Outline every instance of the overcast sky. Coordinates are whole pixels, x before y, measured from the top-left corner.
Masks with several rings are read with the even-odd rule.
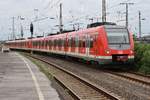
[[[30,36],[29,27],[30,23],[36,19],[36,18],[41,19],[48,17],[51,18],[55,18],[53,19],[47,19],[36,22],[33,23],[35,27],[35,35],[40,35],[44,33],[48,33],[57,31],[58,29],[59,28],[55,26],[58,25],[59,5],[61,3],[63,3],[63,21],[65,29],[71,29],[73,23],[80,23],[82,29],[85,25],[91,22],[88,18],[94,18],[95,23],[97,20],[101,21],[101,1],[103,0],[1,0],[0,5],[0,40],[5,40],[9,38],[7,37],[11,37],[12,31],[12,18],[14,15],[15,19],[15,31],[16,37],[20,37],[20,27],[21,23],[23,25],[25,37]],[[146,33],[150,33],[150,28],[149,30],[150,22],[150,5],[150,0],[106,0],[107,2],[107,17],[108,21],[116,22],[117,24],[121,25],[125,25],[125,21],[121,21],[126,19],[125,18],[125,13],[124,15],[125,9],[125,5],[120,5],[121,2],[131,2],[136,4],[129,6],[129,28],[133,33],[137,33],[138,31],[138,11],[140,10],[142,14],[142,18],[145,18],[146,20],[142,22],[142,32],[146,34]],[[22,16],[25,20],[20,21],[18,16]]]

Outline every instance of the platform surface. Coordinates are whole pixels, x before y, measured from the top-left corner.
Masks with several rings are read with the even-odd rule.
[[[51,83],[50,82],[45,75],[41,72],[40,71],[37,66],[27,59],[19,54],[14,52],[6,53],[1,53],[0,51],[0,100],[60,100],[59,97],[59,96],[55,89],[51,87]]]

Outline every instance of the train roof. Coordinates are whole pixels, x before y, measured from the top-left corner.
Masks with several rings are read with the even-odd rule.
[[[36,38],[28,39],[21,40],[9,41],[7,42],[23,42],[31,40],[36,41],[41,40],[45,40],[46,39],[47,40],[51,38],[51,39],[54,38],[60,38],[68,36],[73,36],[79,33],[86,33],[91,32],[95,32],[101,28],[108,28],[106,29],[111,28],[118,28],[116,29],[121,28],[119,29],[127,28],[125,26],[121,26],[111,23],[113,24],[108,23],[110,24],[101,25],[96,27],[93,27],[89,28],[76,31],[73,31],[69,32],[71,31],[64,33],[60,34],[50,35],[49,36]]]
[[[105,28],[109,29],[110,28],[114,28],[115,30],[115,28],[119,29],[123,29],[127,27],[123,26],[115,25],[104,25]]]
[[[97,23],[92,23],[87,25],[87,28],[98,27],[98,26],[111,25],[118,25],[116,23],[110,22],[95,22]]]

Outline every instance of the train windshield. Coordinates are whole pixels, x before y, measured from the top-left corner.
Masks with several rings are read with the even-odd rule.
[[[108,38],[109,45],[110,44],[121,44],[119,43],[124,44],[129,44],[130,40],[129,42],[129,34],[128,30],[124,28],[125,29],[120,29],[114,28],[116,29],[106,29],[107,34]]]

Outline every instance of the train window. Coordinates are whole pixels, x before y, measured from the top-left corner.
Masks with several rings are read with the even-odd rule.
[[[79,40],[78,36],[76,36],[75,41],[75,47],[78,47],[79,45]]]
[[[56,38],[56,46],[58,46],[58,40]]]
[[[50,40],[50,45],[53,46],[54,46],[54,40]]]
[[[46,43],[47,45],[45,46],[49,46],[49,42],[48,39]]]
[[[36,41],[36,46],[38,46],[38,41]]]
[[[38,41],[38,45],[40,48],[40,41]]]
[[[45,45],[45,41],[43,39],[43,48]]]
[[[42,46],[42,41],[40,41],[40,46]]]
[[[66,45],[66,41],[67,40],[63,39],[63,44],[64,48]]]
[[[47,47],[47,40],[45,40],[45,47]]]
[[[97,41],[98,34],[92,34],[90,37],[90,48],[93,48],[94,43]]]
[[[56,45],[56,40],[52,41],[54,42],[54,48]]]
[[[90,48],[93,48],[93,38],[90,38]]]
[[[64,43],[63,39],[61,39],[61,47],[63,47]]]
[[[49,47],[53,46],[52,45],[51,40],[49,40],[48,43]]]
[[[61,39],[61,47],[65,46],[64,45],[64,41],[65,40]]]
[[[75,40],[72,36],[71,41],[71,47],[75,47]]]
[[[82,38],[82,47],[84,48],[86,45],[86,39],[84,35]]]
[[[82,39],[80,37],[79,44],[80,49],[82,46]]]
[[[71,47],[71,36],[68,40],[68,46]]]
[[[57,47],[59,42],[57,41],[60,41],[56,39],[56,45]]]
[[[42,48],[44,43],[42,40],[41,43]]]
[[[54,40],[54,45],[53,45],[55,48],[56,44],[56,40]]]
[[[39,47],[39,41],[37,41],[37,47]]]
[[[33,46],[36,46],[36,41],[34,41]]]
[[[40,48],[42,45],[42,41],[40,41]]]
[[[58,42],[59,45],[57,46],[61,47],[61,39],[59,39]]]
[[[57,42],[57,46],[60,47],[60,39],[58,39]]]
[[[90,48],[90,39],[88,35],[87,34],[86,41],[86,48]]]
[[[61,39],[59,39],[58,42],[58,46],[61,47]]]
[[[34,40],[32,43],[32,46],[34,46],[35,42],[34,44]]]
[[[73,47],[73,38],[71,38],[71,47]]]
[[[54,40],[55,43],[54,44],[55,48],[57,45],[57,40]]]
[[[38,46],[38,41],[34,42],[36,43],[36,46]]]
[[[85,40],[83,40],[83,44],[82,46],[84,49],[85,45]]]
[[[33,46],[37,45],[36,44],[35,40],[33,43]]]
[[[125,44],[129,44],[130,42],[129,37],[129,33],[127,29],[126,28],[118,29],[120,28],[116,28],[112,29],[114,28],[108,28],[110,29],[106,29],[107,33],[108,40],[109,44],[121,44],[119,43]]]

